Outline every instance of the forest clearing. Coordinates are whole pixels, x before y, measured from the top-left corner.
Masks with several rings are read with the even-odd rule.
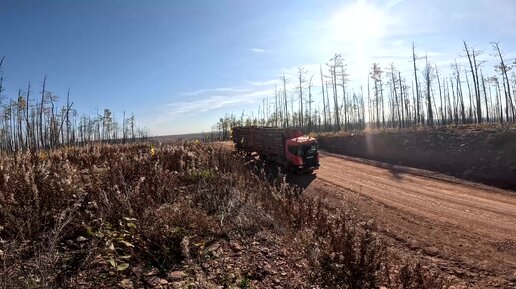
[[[404,171],[401,167],[389,168],[323,152],[318,175],[276,175],[259,161],[250,162],[232,152],[231,145],[193,143],[175,146],[141,144],[91,145],[81,148],[65,148],[46,153],[2,156],[1,163],[2,176],[0,206],[2,267],[0,281],[2,288],[74,287],[85,288],[118,286],[122,288],[215,288],[222,285],[231,288],[304,288],[318,284],[325,288],[375,288],[380,285],[389,288],[510,288],[515,282],[514,229],[516,198],[512,192],[474,184],[459,180],[440,179],[423,171]]]
[[[445,89],[444,94],[455,99],[434,116],[431,103],[403,101],[405,108],[392,96],[388,111],[383,108],[378,88],[369,103],[370,122],[366,121],[363,95],[357,101],[331,107],[329,100],[325,100],[325,118],[308,108],[303,115],[303,77],[300,73],[299,98],[288,100],[286,87],[277,95],[274,111],[262,109],[262,119],[228,116],[221,118],[214,133],[147,138],[147,131],[136,124],[134,116],[123,113],[119,123],[109,108],[92,116],[78,114],[67,94],[65,103],[46,88],[46,77],[39,98],[31,98],[31,85],[2,107],[0,123],[0,171],[3,177],[0,181],[0,288],[312,288],[512,288],[516,285],[515,192],[504,189],[514,189],[515,162],[514,108],[511,95],[506,89],[505,100],[477,110],[474,101],[464,108],[461,100]],[[299,167],[311,171],[322,166],[316,174],[286,174],[254,156],[235,151],[231,143],[209,141],[229,139],[237,126],[256,129],[260,124],[277,127],[256,130],[279,135],[269,138],[264,134],[251,134],[265,144],[275,138],[280,153],[290,144],[308,149],[290,152],[275,160],[304,155]],[[329,66],[335,89],[337,76],[335,66]],[[300,113],[282,104],[293,104],[299,100]],[[333,89],[335,100],[347,94]],[[392,81],[391,92],[395,93],[398,82]],[[205,142],[191,141],[200,136]],[[303,137],[301,129],[311,133]]]
[[[516,289],[516,29],[516,0],[454,0],[413,1],[401,0],[251,1],[133,1],[0,0],[0,289],[158,289],[165,288],[196,289]]]

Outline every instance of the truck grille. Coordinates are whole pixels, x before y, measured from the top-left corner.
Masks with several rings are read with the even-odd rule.
[[[313,167],[317,165],[317,157],[315,156],[311,156],[311,159],[310,156],[306,157],[308,158],[305,158],[304,162],[304,166],[307,167]]]

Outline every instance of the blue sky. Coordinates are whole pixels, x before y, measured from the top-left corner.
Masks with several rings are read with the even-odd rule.
[[[238,114],[255,110],[264,97],[272,96],[272,91],[282,72],[293,78],[295,69],[302,65],[312,73],[318,73],[319,63],[324,64],[335,53],[341,53],[347,61],[351,87],[358,89],[367,82],[367,71],[374,60],[386,67],[393,61],[402,72],[410,73],[411,42],[415,42],[419,56],[426,55],[445,70],[454,59],[462,60],[462,40],[479,49],[486,49],[483,58],[491,60],[489,42],[498,40],[510,59],[514,59],[516,50],[516,0],[454,0],[418,1],[414,0],[360,1],[275,1],[271,0],[227,1],[131,1],[127,0],[95,1],[20,1],[0,0],[0,56],[6,57],[3,67],[5,89],[4,96],[12,97],[30,81],[38,92],[44,76],[48,76],[48,90],[64,97],[69,87],[76,110],[92,114],[98,109],[110,108],[119,116],[125,111],[134,113],[139,123],[149,128],[153,134],[170,134],[208,131],[220,116],[227,112]],[[491,62],[486,62],[486,75],[491,69]]]

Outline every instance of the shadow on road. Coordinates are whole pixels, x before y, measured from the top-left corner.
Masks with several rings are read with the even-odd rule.
[[[388,169],[391,174],[393,178],[399,181],[400,181],[404,178],[403,177],[400,173],[399,169],[396,169],[394,165],[390,164],[386,164],[385,168]]]
[[[316,178],[316,174],[314,173],[310,173],[312,174],[305,173],[307,174],[299,174],[301,175],[295,174],[288,174],[286,177],[286,182],[292,185],[300,187],[302,189],[306,189]]]

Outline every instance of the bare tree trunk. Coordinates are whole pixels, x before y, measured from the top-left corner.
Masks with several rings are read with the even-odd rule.
[[[372,110],[370,98],[370,79],[368,76],[368,85],[367,89],[368,95],[367,94],[368,104],[368,122],[371,123],[372,121]]]
[[[66,115],[66,143],[69,147],[70,143],[70,130],[69,117],[69,113],[71,106],[70,108],[69,100],[70,90],[69,88],[67,93],[66,108],[67,106]]]
[[[45,141],[43,131],[43,119],[44,101],[45,93],[46,79],[46,75],[44,78],[42,90],[41,95],[41,99],[39,117],[39,122],[40,138],[41,148],[45,148]]]
[[[416,104],[415,102],[416,108],[417,122],[419,125],[420,121],[420,100],[419,89],[417,73],[416,61],[415,48],[414,41],[412,46],[413,58],[413,65],[415,82],[416,100]]]
[[[468,90],[469,102],[469,107],[468,122],[471,123],[473,119],[473,103],[472,99],[470,86],[468,77],[467,72],[465,67],[464,69],[466,82]]]
[[[391,75],[393,90],[393,92],[395,100],[395,106],[397,107],[398,121],[398,127],[401,128],[402,126],[402,118],[400,108],[397,91],[396,84],[397,86],[397,82],[395,78],[394,66],[395,65],[391,64]]]
[[[320,64],[320,69],[321,87],[322,92],[323,108],[323,113],[324,125],[324,129],[327,130],[327,114],[326,107],[325,94],[325,90],[324,88],[325,84],[323,78],[322,67]]]
[[[512,113],[512,122],[516,121],[515,120],[515,114],[514,107],[512,101],[510,87],[510,82],[507,75],[507,67],[505,64],[502,53],[497,42],[493,42],[493,47],[495,50],[500,59],[500,62],[499,69],[501,72],[504,85],[504,89],[505,95],[507,102],[506,107],[510,106]],[[509,123],[510,119],[508,113],[509,109],[507,107],[506,112],[506,118]],[[505,83],[507,83],[507,87],[505,89]]]
[[[484,77],[483,76],[482,69],[481,72],[481,76],[482,84],[484,95],[485,104],[486,114],[486,122],[490,122],[489,112],[488,99],[486,90],[485,81]]]
[[[308,124],[310,132],[311,131],[313,130],[312,111],[312,101],[313,103],[311,90],[312,88],[312,84],[313,76],[315,75],[312,75],[309,82],[309,88],[308,86],[309,92],[309,98],[308,105],[309,103],[308,115],[309,119]]]
[[[26,105],[26,144],[27,150],[31,150],[31,143],[32,139],[31,134],[31,128],[29,120],[29,111],[30,91],[30,81],[27,88]]]
[[[343,62],[342,62],[340,66],[341,70],[341,80],[342,92],[343,96],[342,97],[344,116],[344,130],[347,130],[348,126],[348,114],[347,109],[346,90],[346,73],[344,67],[345,66]]]
[[[306,72],[305,73],[304,68],[300,67],[299,69],[298,67],[298,74],[299,88],[298,86],[299,104],[300,108],[299,115],[299,125],[301,129],[301,131],[304,127],[303,112],[303,88],[306,81],[304,77],[304,75]]]
[[[286,81],[287,83],[285,75],[284,73],[282,78],[283,84],[283,91],[285,111],[285,115],[284,115],[286,123],[285,122],[284,126],[289,127],[288,107],[287,95],[286,84]]]
[[[334,104],[335,124],[335,128],[336,130],[340,130],[340,126],[339,107],[338,103],[337,82],[337,70],[336,70],[339,64],[340,57],[341,56],[337,54],[330,60],[333,61],[333,65],[330,65],[330,71],[332,79],[332,84],[333,94]]]
[[[497,94],[497,98],[499,105],[500,123],[502,123],[504,122],[503,113],[503,106],[501,100],[501,92],[500,87],[498,79],[496,82]]]
[[[440,98],[440,107],[441,119],[441,123],[442,125],[445,124],[445,120],[443,108],[443,100],[441,83],[438,70],[437,65],[435,65],[436,78],[438,83],[439,94]]]
[[[476,57],[481,54],[483,53],[481,52],[475,51],[473,48],[472,51],[473,65],[475,73],[474,79],[475,77],[475,82],[477,101],[477,116],[478,114],[479,123],[482,123],[482,116],[481,103],[480,84],[478,70],[480,63],[477,64],[477,62]]]
[[[401,126],[404,127],[406,126],[405,112],[409,110],[405,110],[406,102],[405,96],[404,95],[406,92],[402,84],[401,76],[401,72],[398,71],[398,78],[400,90],[401,106],[401,111],[402,117],[401,115],[402,120],[401,122]]]
[[[467,45],[465,41],[463,41],[464,45],[464,49],[467,55],[470,66],[471,72],[472,75],[476,101],[477,123],[482,123],[482,117],[480,99],[480,95],[477,84],[478,78],[476,75],[476,70],[474,67],[477,65],[473,63],[472,57],[470,53]],[[472,52],[474,58],[474,49]],[[470,104],[471,102],[471,94],[470,96]],[[468,90],[469,88],[469,81],[468,83]],[[470,112],[471,110],[471,103],[470,105]],[[466,80],[467,78],[467,73],[466,75]]]
[[[427,121],[429,126],[432,127],[434,126],[433,117],[432,101],[431,96],[431,91],[432,71],[432,67],[428,62],[427,58],[425,58],[426,60],[426,65],[424,73],[424,75],[426,83],[426,89],[427,105],[428,117]]]

